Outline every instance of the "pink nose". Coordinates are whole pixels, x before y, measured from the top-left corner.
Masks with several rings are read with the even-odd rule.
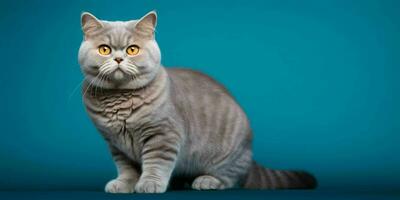
[[[119,64],[120,63],[124,60],[123,59],[119,57],[116,57],[114,60]]]

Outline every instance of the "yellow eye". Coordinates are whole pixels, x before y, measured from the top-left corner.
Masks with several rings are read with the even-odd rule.
[[[133,45],[129,46],[126,50],[126,53],[129,55],[137,55],[139,52],[139,46],[135,45]]]
[[[98,49],[98,50],[101,55],[109,55],[111,52],[111,48],[109,46],[105,45],[100,45]]]

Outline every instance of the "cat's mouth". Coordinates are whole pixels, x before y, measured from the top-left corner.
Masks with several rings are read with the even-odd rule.
[[[132,75],[130,75],[122,70],[121,68],[118,68],[114,70],[109,76],[109,77],[112,81],[119,82],[124,82],[129,80],[131,76]]]

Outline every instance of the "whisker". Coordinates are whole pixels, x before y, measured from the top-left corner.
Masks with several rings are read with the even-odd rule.
[[[95,77],[93,77],[95,78],[91,80],[88,86],[84,92],[82,96],[85,96],[89,89],[90,88],[91,88],[93,83],[100,74],[100,73]]]
[[[110,74],[113,70],[110,68],[104,71],[105,74]]]
[[[129,61],[127,63],[128,67],[129,65],[128,69],[131,73],[132,77],[132,79],[137,79],[139,74],[139,69],[138,71],[137,67],[133,62]]]
[[[100,81],[99,85],[102,86],[106,77],[105,73],[104,75],[103,73],[101,77],[100,76]],[[103,87],[100,87],[100,92],[103,93]]]
[[[101,81],[104,76],[104,74],[100,73],[100,76],[95,83],[95,92],[94,96],[97,97],[98,91],[99,89],[100,91],[101,92],[102,92]]]
[[[97,91],[98,87],[97,86],[97,81],[98,83],[100,76],[101,78],[101,72],[99,78],[97,78],[93,85],[94,85],[94,97],[97,97]]]
[[[135,71],[129,68],[127,68],[126,71],[128,71],[133,78],[136,78],[136,74]]]
[[[101,84],[102,81],[101,81],[104,77],[105,76],[104,71],[109,69],[112,62],[113,62],[112,59],[108,59],[102,63],[98,66],[95,66],[98,68],[99,72],[89,83],[87,87],[83,93],[83,96],[85,96],[89,90],[95,88],[94,92],[94,96],[97,96],[97,93],[98,87],[96,87],[96,84]],[[72,96],[73,93],[76,92],[77,89],[85,80],[86,79],[82,80],[80,84],[75,88],[73,92],[70,96]],[[99,79],[100,77],[100,81]]]
[[[81,82],[77,84],[79,85],[75,86],[75,87],[71,93],[70,94],[68,98],[68,103],[69,103],[71,99],[78,89],[79,88],[80,88],[85,80],[84,78],[83,80],[79,81]]]

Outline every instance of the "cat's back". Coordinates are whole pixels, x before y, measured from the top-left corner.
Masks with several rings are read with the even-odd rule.
[[[187,94],[196,94],[204,96],[205,94],[201,92],[206,92],[207,94],[211,94],[226,95],[232,98],[231,94],[229,92],[225,87],[209,76],[201,72],[189,69],[181,68],[167,68],[167,72],[172,82],[173,86],[182,90]]]

